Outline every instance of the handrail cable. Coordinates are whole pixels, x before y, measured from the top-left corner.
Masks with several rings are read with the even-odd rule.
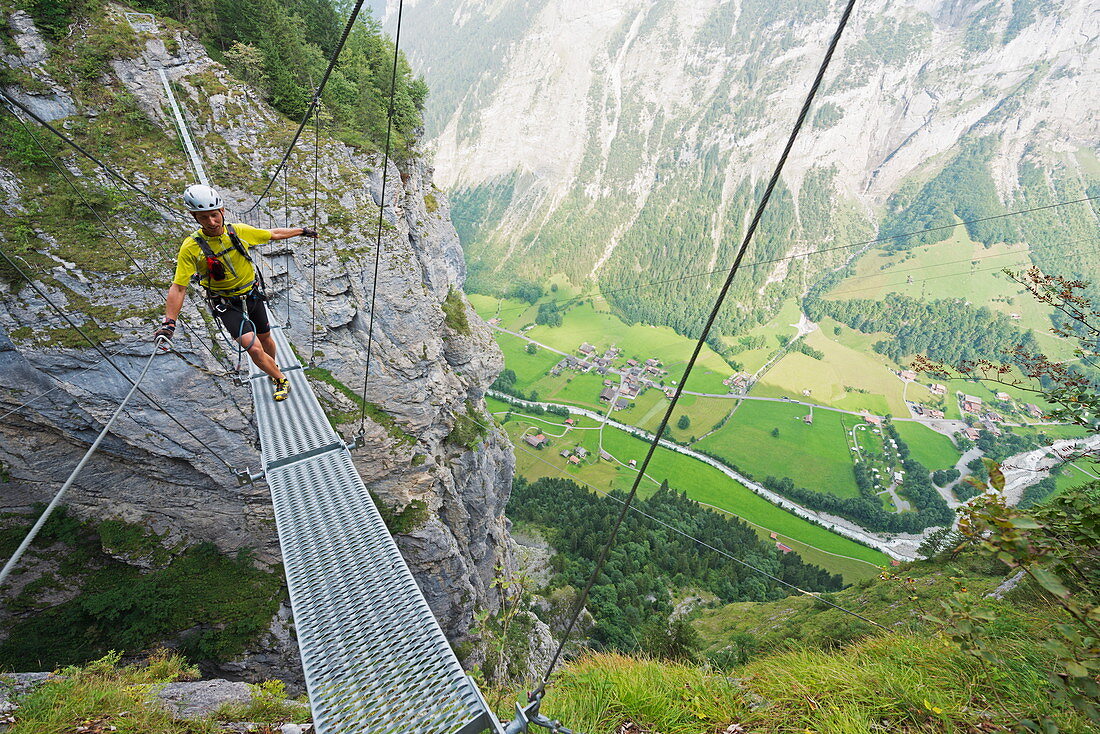
[[[861,247],[964,225],[1025,214],[1085,202],[1100,200],[1100,194],[1013,211],[1003,214],[969,220],[893,235],[855,242],[801,254],[747,262],[744,267],[752,267],[809,258],[815,255]],[[607,290],[597,288],[557,303],[562,306],[592,297],[604,297],[608,295],[710,276],[726,271],[722,269],[716,269]],[[501,309],[499,313],[528,310],[530,305]]]
[[[116,420],[122,413],[133,394],[138,390],[159,350],[161,340],[167,341],[166,337],[158,337],[154,346],[137,380],[133,384],[131,388],[89,448],[23,540],[0,572],[0,586],[4,583],[27,549],[82,470],[97,450]]]
[[[364,377],[361,398],[361,413],[359,429],[359,436],[363,436],[365,429],[367,383],[369,378],[373,343],[373,330],[376,307],[376,298],[380,257],[382,242],[383,217],[386,206],[385,198],[394,109],[399,52],[400,35],[403,6],[403,0],[399,0],[397,22],[395,34],[394,59],[391,74],[391,89],[387,115],[387,127],[384,156],[381,171],[381,186],[379,210],[370,305],[368,323],[368,334]]]
[[[0,97],[17,107],[26,114],[80,153],[97,164],[113,178],[149,201],[156,206],[168,213],[171,218],[177,221],[184,221],[175,209],[143,190],[96,157],[17,100],[13,98],[0,87]]]
[[[630,490],[606,543],[602,548],[590,578],[578,599],[571,619],[537,689],[529,695],[529,701],[540,699],[569,637],[583,609],[591,590],[603,568],[620,526],[637,492],[642,478],[666,428],[686,384],[688,377],[698,358],[746,253],[818,90],[855,5],[855,0],[848,0],[838,25],[777,164],[759,203],[725,281],[699,337],[687,366],[644,458],[638,469]]]
[[[974,269],[966,272],[960,271],[914,279],[912,283],[920,283],[950,277],[958,277],[970,275],[976,273],[1003,270],[1008,267],[1017,267],[1031,264],[1031,260],[1024,260],[1016,262]],[[833,295],[844,295],[904,285],[908,283],[892,283],[888,284],[835,291]],[[1079,252],[1097,252],[1096,247],[1078,251]],[[1062,260],[1067,258],[1056,258]]]
[[[316,323],[317,295],[317,247],[319,235],[312,237],[311,282],[311,294],[312,298],[310,336],[310,353],[308,363],[310,367],[315,367],[316,341],[317,328]],[[320,146],[319,132],[320,124],[320,104],[314,110],[314,126],[315,138],[313,168],[313,209],[312,218],[314,231],[319,233],[318,226],[318,202]]]
[[[6,412],[0,416],[0,421],[4,421],[10,416],[19,412],[23,409],[28,407],[35,402],[60,389],[64,383],[60,378],[48,372],[42,372],[47,376],[56,381],[58,384],[38,394]],[[126,350],[136,345],[136,339],[120,344],[118,348],[111,353],[111,356],[117,356]],[[107,361],[102,357],[100,360],[80,371],[76,374],[81,375],[95,369]]]
[[[290,264],[292,260],[292,252],[288,246],[284,256],[285,260],[286,274],[286,321],[283,327],[289,330],[291,326],[291,288],[292,284],[290,268]],[[283,227],[288,229],[289,223],[288,167],[283,169]]]
[[[266,197],[279,174],[297,143],[311,115],[318,104],[322,93],[343,49],[365,0],[357,0],[350,14],[341,37],[333,52],[329,63],[311,99],[309,106],[303,115],[300,123],[280,162],[273,173],[264,190],[252,205],[241,213],[243,215],[249,213]]]
[[[0,256],[20,274],[45,301],[118,372],[125,379],[133,385],[134,382],[113,360],[103,347],[89,336],[71,318],[65,311],[61,309],[15,261],[7,253],[0,249]],[[160,410],[182,430],[209,452],[231,472],[235,469],[225,459],[168,411],[147,393],[139,388],[138,392],[144,397],[155,407]]]
[[[64,180],[77,195],[82,202],[127,257],[137,268],[152,289],[158,290],[157,286],[150,275],[127,247],[122,242],[115,232],[115,228],[109,226],[100,214],[88,200],[84,194],[54,157],[44,146],[28,125],[17,115],[13,115]],[[138,216],[137,221],[143,225],[153,236],[153,240],[162,254],[168,255],[163,248],[159,246],[159,241],[156,233]],[[196,339],[217,363],[217,358],[212,349],[196,332]],[[191,331],[184,319],[180,315],[179,320],[182,326]]]

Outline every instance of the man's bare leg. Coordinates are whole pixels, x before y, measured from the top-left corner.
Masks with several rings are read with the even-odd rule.
[[[247,349],[250,358],[259,369],[273,379],[280,380],[285,378],[271,354],[266,350],[263,337],[267,336],[271,343],[273,353],[274,349],[274,340],[268,335],[262,335],[257,339],[253,333],[246,333],[237,339],[239,344]]]
[[[277,346],[271,332],[266,332],[257,336],[265,352],[275,361]]]

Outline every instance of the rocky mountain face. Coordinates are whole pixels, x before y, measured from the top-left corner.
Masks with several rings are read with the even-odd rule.
[[[455,220],[466,247],[475,286],[498,291],[517,278],[539,279],[556,272],[617,289],[729,264],[763,180],[770,174],[836,26],[843,3],[757,0],[616,1],[594,5],[574,0],[515,2],[420,0],[406,3],[402,43],[433,89],[428,115],[440,180],[455,202]],[[882,4],[859,3],[791,159],[751,260],[799,257],[754,268],[732,295],[740,306],[768,306],[799,292],[848,253],[812,256],[818,250],[872,236],[885,212],[910,205],[911,192],[978,140],[989,146],[980,161],[982,181],[997,193],[990,213],[1001,213],[1042,197],[1073,198],[1073,182],[1097,182],[1098,101],[1088,92],[1100,79],[1100,14],[1094,4],[1065,0],[903,0]],[[678,300],[697,298],[699,280],[683,286],[663,285],[646,292],[666,305],[666,322],[676,326]],[[639,307],[625,296],[611,295],[610,300],[629,316]],[[392,27],[396,3],[389,2],[386,15]],[[726,333],[745,324],[731,320]],[[659,324],[661,313],[643,314]]]
[[[433,170],[422,158],[382,166],[382,155],[350,147],[323,133],[319,143],[318,243],[296,238],[261,248],[258,260],[267,281],[270,311],[304,359],[315,358],[314,388],[340,431],[350,438],[359,428],[358,394],[363,383],[371,298],[375,299],[372,362],[366,389],[365,445],[352,453],[368,488],[400,525],[397,541],[445,632],[456,641],[468,636],[475,609],[498,606],[491,584],[496,566],[512,564],[503,509],[509,495],[514,460],[508,439],[484,413],[483,392],[503,365],[487,328],[460,295],[466,269],[445,196],[432,184]],[[159,69],[170,79],[216,187],[227,201],[231,219],[265,227],[313,223],[313,141],[301,142],[289,162],[290,172],[256,214],[243,215],[289,141],[294,125],[268,108],[253,90],[239,83],[181,28],[161,21],[157,32],[132,30],[117,7],[111,14],[111,45],[123,51],[108,67],[91,72],[91,84],[75,84],[59,70],[29,17],[21,11],[4,18],[14,39],[0,60],[9,70],[4,89],[171,205],[192,177],[178,144]],[[150,399],[137,395],[66,498],[70,511],[83,518],[123,521],[155,534],[171,555],[204,540],[226,553],[252,548],[258,564],[275,571],[280,559],[270,500],[263,483],[239,488],[230,468],[259,468],[250,392],[227,376],[237,359],[200,308],[193,288],[173,354],[159,355],[144,386]],[[53,216],[46,193],[66,191],[47,166],[20,165],[9,149],[0,160],[0,236],[50,297],[98,339],[120,369],[135,377],[150,352],[177,245],[195,226],[121,199],[108,177],[70,151],[52,146],[70,175],[89,191],[112,192],[108,234],[97,223],[74,233]],[[0,462],[0,509],[23,514],[52,497],[130,386],[34,292],[9,271],[0,287]],[[298,664],[286,608],[272,622],[270,639],[255,641],[256,654],[227,667],[243,675],[287,677]],[[13,595],[58,567],[48,551],[28,556],[31,571],[15,577]],[[380,206],[383,213],[380,266],[374,289],[375,234]],[[80,592],[61,583],[45,604],[61,603]],[[132,246],[141,270],[119,253],[111,234]],[[482,427],[456,436],[457,416]],[[97,30],[75,28],[74,44]],[[444,316],[444,302],[465,317]],[[88,217],[74,204],[71,218]]]

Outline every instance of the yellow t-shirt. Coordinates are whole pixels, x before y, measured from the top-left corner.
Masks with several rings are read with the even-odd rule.
[[[255,279],[254,266],[234,248],[227,229],[218,237],[208,237],[198,230],[183,241],[179,251],[173,283],[185,287],[193,275],[199,275],[201,285],[223,295],[238,295],[247,291]],[[242,224],[232,224],[242,244],[248,249],[254,246],[265,244],[271,240],[271,232]],[[224,264],[226,277],[221,280],[210,280],[205,256],[194,235],[202,235],[213,252]]]

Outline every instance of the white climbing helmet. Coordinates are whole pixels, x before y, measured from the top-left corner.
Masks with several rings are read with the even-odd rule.
[[[195,184],[188,187],[183,194],[183,200],[188,211],[193,212],[218,210],[223,207],[222,199],[212,187],[199,184]]]

